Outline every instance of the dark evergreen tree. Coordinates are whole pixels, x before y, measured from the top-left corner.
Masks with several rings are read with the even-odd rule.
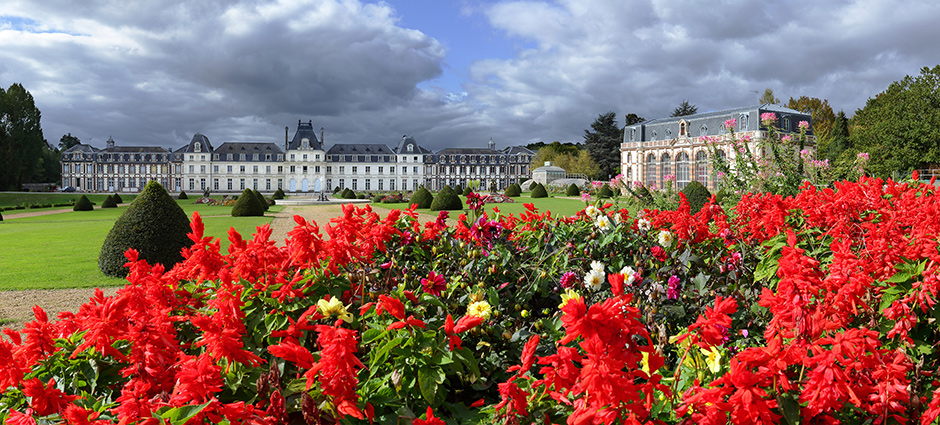
[[[0,89],[0,190],[19,190],[33,175],[39,161],[45,141],[43,137],[41,125],[41,113],[36,107],[32,95],[20,84],[14,83],[6,90]]]
[[[74,146],[81,144],[80,139],[68,133],[68,134],[61,137],[57,148],[61,151],[65,151]]]
[[[108,195],[104,201],[102,203],[101,208],[116,208],[117,204],[116,203],[111,195]]]
[[[599,178],[608,179],[619,173],[620,163],[620,145],[622,141],[622,133],[616,122],[616,116],[614,111],[599,115],[591,125],[592,130],[585,130],[584,138],[587,150],[598,167]]]
[[[506,196],[511,197],[517,197],[521,195],[521,188],[519,184],[517,183],[513,183],[507,187],[504,193]]]
[[[531,198],[544,198],[548,196],[546,188],[540,183],[535,183],[537,184],[532,185],[532,189],[530,194]]]
[[[95,208],[89,199],[88,199],[86,195],[82,195],[78,200],[73,207],[73,211],[91,211]]]
[[[123,200],[119,194],[116,193],[112,195],[112,197],[115,203],[119,204],[123,203]]]
[[[264,211],[268,211],[269,207],[267,200],[260,192],[256,190],[252,190],[253,195],[258,199],[259,203],[261,203],[264,210]]]
[[[844,112],[840,110],[833,122],[829,137],[829,141],[825,151],[821,153],[823,157],[833,160],[839,159],[843,152],[851,148],[851,144],[847,118]]]
[[[417,208],[421,209],[425,209],[430,208],[431,204],[433,200],[433,195],[426,188],[422,186],[417,190],[411,198],[409,202],[411,204],[418,204]]]
[[[274,193],[272,196],[272,199],[277,200],[284,199],[285,195],[281,188],[278,188]]]
[[[697,113],[697,106],[693,105],[687,100],[683,100],[678,107],[675,108],[671,116],[672,117],[679,117],[684,116],[693,115]]]
[[[106,238],[99,256],[99,269],[107,275],[120,277],[127,276],[125,252],[128,248],[137,249],[140,259],[146,260],[150,264],[162,264],[166,269],[183,260],[181,250],[192,243],[187,236],[190,231],[189,221],[185,213],[160,184],[155,181],[150,181],[144,190],[118,219]]]
[[[264,216],[264,209],[260,201],[253,193],[251,189],[246,188],[238,198],[232,208],[231,214],[236,217],[245,216]]]
[[[178,198],[176,198],[180,200],[184,200],[188,199],[188,196],[185,191],[181,191],[178,195]]]
[[[448,186],[445,186],[434,198],[430,206],[430,210],[434,211],[449,210],[461,210],[463,206],[462,202],[456,192]]]
[[[579,188],[576,184],[572,183],[567,187],[566,192],[566,196],[580,196],[581,193]]]

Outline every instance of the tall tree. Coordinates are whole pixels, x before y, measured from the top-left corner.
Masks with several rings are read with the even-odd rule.
[[[531,170],[542,166],[547,162],[552,162],[556,165],[564,169],[569,173],[579,173],[587,175],[590,178],[598,177],[598,167],[586,150],[581,150],[575,145],[569,143],[563,144],[556,141],[541,148],[537,151],[530,164]]]
[[[81,144],[80,139],[68,133],[67,135],[63,135],[60,139],[59,146],[58,144],[58,149],[63,152],[74,146]]]
[[[766,88],[763,95],[759,98],[759,103],[764,104],[780,104],[780,99],[776,98],[772,89],[770,88]]]
[[[836,117],[827,100],[804,96],[797,99],[791,97],[785,107],[811,114],[812,121],[812,130],[817,142],[820,152],[825,151],[827,146],[831,143],[830,135]]]
[[[645,118],[641,117],[634,113],[630,113],[625,116],[625,118],[624,127],[640,123],[646,121]]]
[[[851,144],[847,118],[844,111],[840,110],[833,121],[831,130],[828,136],[828,143],[825,149],[822,153],[825,158],[836,159],[840,157],[844,151],[852,148]]]
[[[37,165],[41,154],[44,141],[40,124],[41,113],[36,107],[32,96],[21,84],[15,83],[6,90],[0,89],[0,189],[17,190],[31,177]]]
[[[679,117],[684,116],[693,115],[697,113],[697,106],[693,105],[687,100],[683,100],[678,107],[675,108],[671,116],[672,117]]]
[[[874,176],[889,177],[894,172],[907,173],[914,169],[940,165],[940,64],[933,68],[923,67],[919,76],[914,77],[908,76],[891,84],[885,91],[868,100],[865,106],[857,111],[852,119],[851,142],[859,152],[867,152],[871,156],[868,169]]]
[[[41,183],[58,183],[61,177],[61,152],[46,141],[44,141],[39,160],[37,166],[29,180],[30,182]]]
[[[611,111],[599,115],[591,125],[593,131],[585,130],[584,138],[587,149],[591,157],[598,166],[598,178],[607,179],[619,173],[620,163],[620,146],[623,140],[621,129],[617,126],[616,114]]]

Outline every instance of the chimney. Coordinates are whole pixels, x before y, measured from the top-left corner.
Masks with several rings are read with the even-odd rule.
[[[288,149],[289,145],[288,138],[289,130],[289,126],[285,126],[285,154]]]
[[[324,135],[324,129],[325,128],[321,127],[321,134],[320,141],[321,145],[325,144]]]
[[[115,142],[111,136],[109,136],[109,138],[106,142],[106,147],[110,149],[114,148],[115,146]]]

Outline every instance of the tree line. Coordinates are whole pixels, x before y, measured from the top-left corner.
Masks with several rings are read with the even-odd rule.
[[[24,183],[32,182],[53,183],[60,179],[60,151],[51,145],[44,139],[41,126],[41,113],[37,107],[31,94],[20,83],[15,83],[6,89],[0,88],[0,190],[20,190]]]

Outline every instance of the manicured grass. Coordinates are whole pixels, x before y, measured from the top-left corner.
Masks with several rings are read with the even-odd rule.
[[[0,208],[24,205],[65,203],[78,200],[84,193],[32,192],[2,192],[0,195]],[[101,204],[109,194],[85,194],[89,200],[97,205]],[[138,195],[134,194],[121,194],[120,196],[125,203],[130,203]],[[15,211],[37,211],[31,209]]]
[[[97,261],[101,246],[114,223],[127,207],[111,209],[97,208],[93,211],[80,212],[70,211],[65,213],[23,218],[7,219],[0,223],[0,290],[45,289],[124,285],[126,280],[104,276],[98,269]],[[256,231],[256,227],[271,222],[273,214],[284,207],[272,206],[265,217],[230,217],[230,206],[219,206],[195,205],[191,199],[177,201],[189,218],[197,209],[205,222],[205,235],[221,238],[222,252],[226,253],[229,243],[227,237],[229,228],[234,228],[247,239]]]
[[[518,214],[526,211],[525,204],[531,203],[537,208],[539,212],[550,211],[555,215],[561,215],[570,216],[575,214],[586,206],[580,199],[569,199],[561,196],[544,198],[531,198],[527,191],[520,196],[513,198],[514,203],[485,204],[484,210],[489,214],[492,215],[493,208],[498,208],[501,213],[508,214]],[[382,207],[398,209],[407,209],[410,205],[407,203],[398,203],[386,204],[373,204]],[[466,206],[466,196],[460,196],[463,205]],[[438,213],[428,210],[418,210],[432,214]],[[451,214],[454,215],[463,211],[452,211]]]

